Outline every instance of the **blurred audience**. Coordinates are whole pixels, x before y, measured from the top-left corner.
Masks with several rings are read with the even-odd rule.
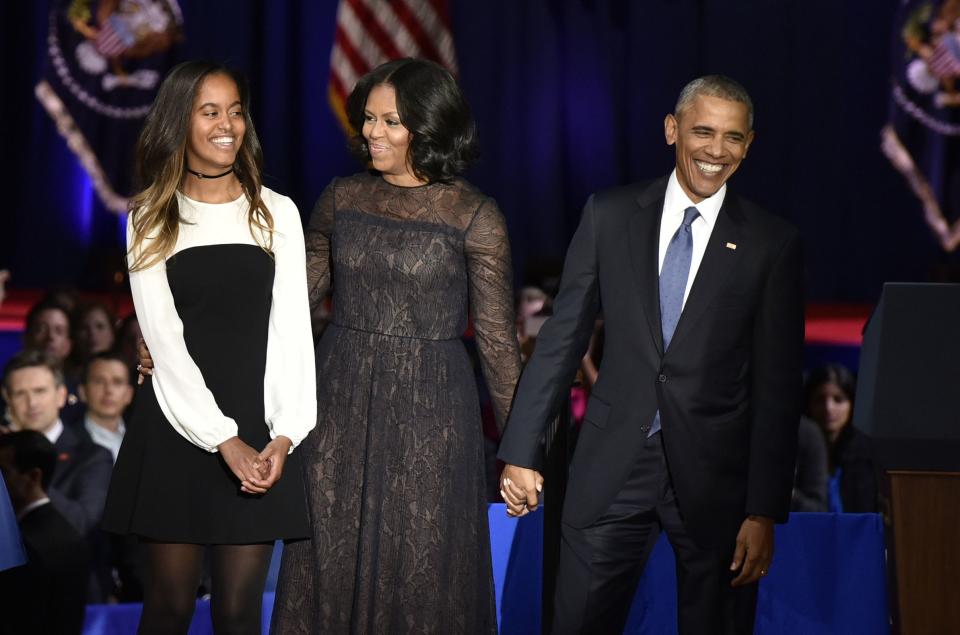
[[[4,300],[6,296],[6,284],[9,280],[11,275],[9,270],[5,269],[0,269],[0,305],[2,305]]]
[[[105,351],[93,355],[86,364],[79,387],[80,400],[86,405],[83,421],[83,427],[93,442],[109,450],[115,462],[126,429],[123,416],[125,410],[132,401],[134,392],[130,369],[125,360],[116,353]]]
[[[24,337],[24,349],[44,352],[62,366],[70,354],[72,347],[70,317],[70,309],[53,298],[48,296],[32,307],[26,318]]]
[[[60,409],[65,405],[67,393],[60,367],[56,360],[44,352],[33,350],[26,350],[13,357],[4,368],[2,390],[8,409],[9,425],[12,430],[32,430],[42,433],[57,449],[57,461],[51,478],[50,497],[58,511],[66,517],[82,536],[87,536],[95,529],[102,515],[113,463],[109,451],[95,444],[82,427],[65,427],[60,417]]]
[[[116,331],[116,340],[115,347],[116,351],[125,362],[130,369],[134,369],[138,364],[138,344],[142,337],[142,333],[135,313],[130,313],[127,317],[123,318],[118,324]]]
[[[798,431],[798,442],[797,465],[791,505],[791,511],[800,512],[828,512],[828,465],[827,448],[824,437],[816,423],[807,417],[802,417]]]
[[[92,355],[110,350],[115,346],[116,336],[114,329],[116,321],[112,313],[107,306],[99,302],[91,302],[81,305],[73,315],[72,320],[73,362],[81,369]]]
[[[817,423],[825,437],[828,448],[828,465],[830,477],[828,493],[830,511],[859,512],[878,512],[878,482],[875,463],[869,437],[852,426],[856,381],[852,372],[842,365],[831,364],[813,371],[807,379],[805,391],[806,415]]]
[[[76,530],[51,503],[49,488],[58,460],[55,446],[41,433],[30,430],[0,435],[0,470],[7,484],[28,558],[27,565],[0,572],[0,595],[3,599],[3,616],[0,620],[0,633],[13,635],[44,634],[79,634],[83,625],[85,600],[90,561],[87,544]]]

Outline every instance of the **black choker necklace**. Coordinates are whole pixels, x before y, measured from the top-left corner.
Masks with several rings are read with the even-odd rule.
[[[233,172],[234,168],[232,167],[226,171],[220,174],[214,175],[207,175],[193,170],[188,167],[185,169],[191,174],[195,176],[200,179],[215,179],[223,177]]]

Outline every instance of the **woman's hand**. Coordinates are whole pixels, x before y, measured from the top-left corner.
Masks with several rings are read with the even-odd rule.
[[[148,348],[144,339],[142,337],[138,339],[137,353],[138,351],[139,362],[137,367],[138,375],[137,381],[138,385],[142,384],[146,376],[152,376],[153,372],[153,361]]]
[[[292,446],[291,440],[285,436],[280,435],[268,443],[258,457],[261,467],[261,471],[264,475],[264,482],[268,483],[267,488],[272,487],[281,477],[286,458]]]
[[[269,471],[263,463],[258,454],[254,449],[235,436],[225,441],[217,446],[225,462],[232,472],[241,483],[241,491],[254,494],[262,494],[266,492],[275,480],[268,483],[266,478]]]

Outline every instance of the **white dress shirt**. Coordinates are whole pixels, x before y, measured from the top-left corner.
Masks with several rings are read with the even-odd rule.
[[[680,186],[675,169],[670,175],[665,194],[660,227],[658,273],[661,271],[669,243],[683,221],[684,212],[688,207],[695,206],[700,214],[691,224],[692,242],[692,258],[683,300],[685,305],[706,249],[709,239],[717,220],[726,192],[725,184],[712,196],[695,205]]]
[[[292,200],[263,186],[261,196],[274,218],[273,250],[275,270],[268,334],[266,369],[264,380],[265,423],[272,438],[281,435],[288,437],[295,448],[316,424],[316,397],[315,364],[306,277],[305,247],[300,215]],[[237,423],[221,411],[185,344],[183,329],[167,279],[165,262],[158,262],[148,268],[130,273],[130,284],[137,317],[155,365],[152,381],[158,404],[174,430],[191,443],[209,452],[216,452],[219,444],[237,434]],[[245,197],[224,204],[211,204],[197,201],[177,193],[182,218],[173,255],[187,248],[225,244],[257,244],[247,222],[249,204]],[[128,248],[132,243],[132,224],[127,222]],[[136,256],[131,251],[127,259],[131,264]],[[149,238],[140,246],[147,247]]]
[[[55,444],[62,434],[64,429],[62,421],[59,417],[53,425],[42,434],[49,440],[51,444]]]
[[[114,431],[102,426],[94,421],[87,415],[84,421],[85,428],[93,441],[93,442],[109,450],[115,463],[125,432],[125,424],[121,418],[118,428]]]

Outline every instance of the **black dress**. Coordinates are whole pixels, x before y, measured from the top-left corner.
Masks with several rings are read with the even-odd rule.
[[[274,633],[494,633],[496,624],[484,478],[483,440],[474,371],[460,337],[466,329],[469,304],[484,373],[501,425],[509,407],[520,367],[514,321],[509,250],[504,222],[494,202],[464,182],[408,188],[392,186],[378,177],[365,174],[334,181],[319,199],[306,233],[311,303],[321,302],[333,274],[333,316],[317,348],[318,426],[301,447],[314,539],[285,546],[273,617]]]
[[[164,287],[144,271],[130,276],[138,317],[157,366],[154,376],[137,390],[135,409],[115,465],[103,525],[109,531],[169,542],[207,544],[246,544],[309,536],[299,451],[288,457],[282,478],[264,496],[240,493],[239,483],[215,449],[217,443],[235,435],[259,451],[270,441],[271,431],[288,435],[296,444],[313,425],[301,420],[314,414],[310,404],[286,404],[288,413],[300,411],[299,429],[266,412],[265,391],[289,378],[277,377],[277,362],[267,363],[282,354],[284,337],[310,350],[310,335],[305,282],[274,279],[303,261],[298,214],[289,199],[272,194],[265,197],[278,225],[273,255],[254,243],[245,227],[245,201],[210,206],[181,197],[184,215],[190,214],[196,224],[182,226],[178,248],[156,275],[165,275],[175,312],[163,304]],[[177,359],[178,325],[188,359]],[[312,359],[309,355],[307,372],[312,394]],[[304,361],[288,360],[301,373]],[[297,303],[294,290],[299,286],[301,301]]]

